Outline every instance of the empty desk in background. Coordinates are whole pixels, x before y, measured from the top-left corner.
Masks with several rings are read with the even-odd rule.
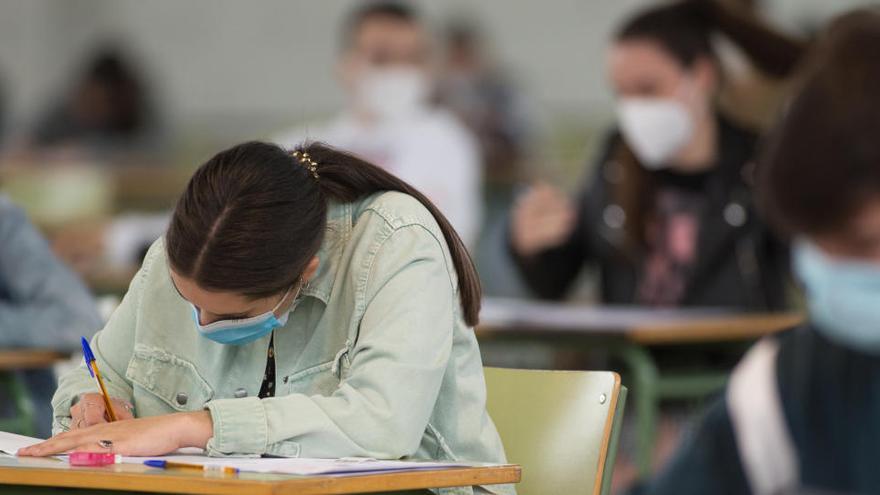
[[[14,372],[21,370],[46,369],[52,368],[55,364],[68,358],[65,354],[49,350],[27,349],[1,349],[0,354],[0,386],[6,389],[13,402],[13,417],[0,418],[0,431],[12,431],[30,436],[34,431],[33,417],[34,407],[22,379]]]
[[[588,349],[604,348],[623,362],[632,381],[638,437],[637,462],[641,476],[650,474],[651,452],[655,437],[657,412],[660,399],[701,397],[718,390],[726,381],[726,374],[715,372],[690,372],[686,374],[662,374],[647,348],[651,346],[748,341],[795,326],[803,321],[803,316],[797,313],[764,314],[748,313],[713,308],[653,309],[633,307],[594,306],[486,298],[483,303],[477,335],[481,341],[500,340]]]
[[[520,478],[520,467],[513,465],[473,467],[349,476],[301,476],[247,473],[231,475],[184,470],[160,470],[132,464],[123,464],[99,468],[76,468],[56,459],[0,457],[0,493],[26,493],[29,487],[74,488],[89,489],[88,493],[95,493],[99,490],[135,492],[214,494],[219,495],[314,495],[403,492],[433,488],[517,483]]]

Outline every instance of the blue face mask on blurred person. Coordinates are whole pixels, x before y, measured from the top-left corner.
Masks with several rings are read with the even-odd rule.
[[[192,316],[198,331],[202,336],[219,343],[231,345],[243,345],[259,339],[285,324],[296,305],[294,302],[280,317],[275,317],[275,312],[287,298],[292,286],[273,309],[257,316],[241,319],[217,321],[204,326],[200,322],[198,309],[190,303],[192,310]],[[299,291],[298,291],[294,301],[298,299]]]
[[[794,247],[794,271],[805,287],[810,316],[817,329],[831,340],[856,350],[880,354],[880,264],[832,258],[821,251],[819,247],[805,240],[798,240]]]

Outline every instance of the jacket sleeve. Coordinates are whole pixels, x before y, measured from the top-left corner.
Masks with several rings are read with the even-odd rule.
[[[577,219],[575,228],[567,239],[560,245],[529,257],[521,256],[513,249],[509,230],[505,237],[508,251],[530,289],[541,299],[560,299],[564,297],[579,274],[584,264],[591,260],[596,254],[592,252],[590,239],[596,235],[595,230],[594,219],[600,217],[607,200],[607,182],[604,176],[604,165],[611,155],[618,138],[616,132],[610,134],[606,139],[599,159],[593,168],[593,173],[588,174],[588,181],[581,190],[577,202]]]
[[[694,434],[684,442],[677,454],[670,463],[658,476],[645,486],[633,491],[630,495],[692,495],[715,494],[746,495],[751,493],[739,458],[733,430],[724,399],[720,399],[707,409],[706,414]]]
[[[0,287],[6,294],[0,301],[0,347],[28,347],[72,351],[78,349],[80,337],[92,335],[102,325],[95,303],[88,291],[72,272],[55,257],[48,245],[22,212],[5,198],[0,197],[0,275]]]
[[[163,241],[159,240],[151,247],[139,272],[135,275],[125,296],[103,329],[93,336],[90,344],[110,396],[119,399],[132,402],[133,398],[133,389],[131,383],[124,376],[133,351],[138,314],[144,288],[144,281],[156,257],[164,247]],[[60,377],[58,388],[52,400],[53,414],[53,435],[69,429],[70,410],[75,398],[84,393],[97,393],[97,385],[83,364]]]
[[[330,396],[310,396],[295,394],[262,400],[256,397],[214,400],[205,405],[212,415],[214,435],[207,444],[210,455],[255,454],[314,457],[362,456],[391,459],[401,458],[415,453],[427,427],[451,353],[455,318],[460,310],[441,242],[429,231],[420,225],[408,225],[393,231],[381,244],[372,259],[363,288],[358,290],[357,307],[364,308],[357,339],[349,352],[350,366],[336,390]]]

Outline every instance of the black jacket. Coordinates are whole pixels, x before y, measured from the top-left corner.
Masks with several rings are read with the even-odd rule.
[[[719,162],[708,174],[703,185],[708,201],[704,214],[700,221],[695,264],[680,301],[681,305],[732,307],[757,311],[783,308],[785,304],[785,282],[788,271],[787,249],[771,236],[755,213],[750,188],[746,183],[744,170],[751,163],[756,143],[756,135],[733,125],[724,119],[719,119]],[[607,139],[594,175],[578,200],[579,217],[577,226],[570,238],[561,246],[528,258],[520,257],[510,249],[515,262],[529,287],[540,297],[546,299],[559,299],[563,297],[585,263],[594,262],[599,266],[601,302],[613,304],[636,304],[636,292],[643,262],[625,254],[621,229],[609,221],[609,207],[614,207],[613,190],[616,164],[613,158],[621,137],[616,131]]]
[[[880,420],[880,356],[860,352],[834,343],[812,328],[806,327],[787,332],[777,337],[780,345],[776,361],[777,382],[786,424],[797,454],[802,487],[812,493],[880,494]],[[683,446],[671,464],[652,482],[634,493],[657,495],[750,494],[738,450],[727,404],[723,399],[709,408],[699,428]]]

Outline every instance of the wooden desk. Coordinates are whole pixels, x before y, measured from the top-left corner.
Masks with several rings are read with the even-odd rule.
[[[758,338],[802,323],[804,317],[799,313],[748,313],[712,308],[660,309],[619,306],[592,306],[486,298],[484,302],[477,334],[483,338],[527,338],[532,337],[553,338],[621,338],[636,343],[649,345],[738,341]]]
[[[12,416],[0,418],[0,430],[30,435],[34,434],[34,405],[28,392],[27,385],[19,374],[13,372],[20,370],[51,369],[55,364],[68,358],[67,354],[49,350],[29,349],[0,349],[0,388],[5,389],[13,406]]]
[[[55,487],[161,493],[235,495],[316,495],[395,492],[433,488],[516,483],[520,480],[520,467],[515,465],[457,468],[441,470],[350,476],[299,476],[247,473],[227,475],[176,470],[159,470],[139,465],[127,464],[98,468],[85,468],[71,467],[62,461],[46,459],[0,457],[0,493],[12,490],[11,486],[4,485]]]
[[[769,313],[765,314],[744,314],[725,316],[708,317],[693,321],[677,323],[650,323],[634,326],[627,334],[628,339],[641,344],[669,344],[753,340],[767,335],[798,326],[804,322],[804,316],[799,313]]]
[[[70,355],[54,351],[45,350],[15,349],[2,349],[0,352],[0,372],[11,371],[26,369],[43,369],[50,368],[60,361],[67,359]]]
[[[4,184],[4,189],[17,204],[23,205],[36,223],[77,220],[104,216],[119,211],[163,211],[172,209],[196,168],[194,163],[188,163],[183,166],[161,163],[124,163],[117,161],[107,163],[87,158],[55,161],[32,157],[21,161],[0,163],[0,179]]]
[[[133,278],[137,272],[139,266],[133,266],[128,268],[100,268],[86,273],[83,277],[84,281],[94,294],[101,295],[113,295],[121,297],[125,295]]]
[[[592,306],[487,298],[483,303],[481,322],[475,332],[482,342],[498,340],[520,342],[526,345],[534,343],[557,345],[562,348],[607,349],[611,355],[621,360],[632,383],[631,396],[635,411],[638,445],[636,461],[642,476],[650,475],[659,403],[663,399],[701,398],[716,392],[726,382],[727,374],[706,370],[694,370],[684,374],[661,373],[647,347],[651,346],[735,342],[745,342],[799,325],[805,319],[799,313],[757,314],[710,308],[654,309],[635,307]]]

